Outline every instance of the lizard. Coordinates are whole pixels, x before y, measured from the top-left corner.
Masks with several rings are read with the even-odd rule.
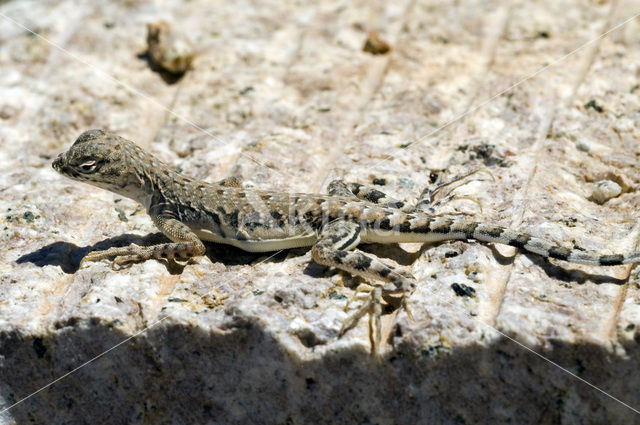
[[[578,248],[567,248],[538,237],[497,225],[467,218],[435,215],[430,207],[434,192],[426,190],[413,205],[392,198],[372,187],[335,180],[329,184],[328,194],[292,193],[245,188],[239,179],[232,177],[213,183],[203,182],[183,175],[145,151],[133,142],[100,129],[83,132],[68,150],[57,157],[52,164],[55,170],[66,177],[93,185],[132,199],[143,205],[155,225],[171,242],[148,246],[133,245],[89,252],[80,263],[112,258],[112,268],[124,267],[151,259],[188,260],[205,254],[204,241],[228,244],[249,252],[264,252],[311,246],[311,257],[318,264],[335,268],[371,282],[357,287],[354,299],[360,290],[370,292],[362,304],[344,323],[340,335],[353,326],[362,317],[368,313],[372,353],[378,354],[380,342],[381,314],[381,298],[398,296],[410,316],[407,299],[416,287],[417,281],[408,271],[400,269],[356,248],[359,243],[434,242],[452,240],[471,240],[509,245],[543,257],[575,263],[599,266],[610,266],[640,262],[640,252],[604,255]]]

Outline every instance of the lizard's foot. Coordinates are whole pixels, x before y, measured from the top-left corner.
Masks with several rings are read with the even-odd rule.
[[[145,247],[132,244],[127,247],[115,247],[105,250],[92,252],[88,254],[80,261],[80,267],[87,261],[97,261],[106,258],[115,257],[112,262],[112,269],[115,270],[130,267],[133,263],[145,261],[149,259],[166,260],[186,260],[205,254],[205,248],[201,241],[197,238],[192,241],[168,243]]]
[[[381,338],[381,315],[382,311],[380,301],[382,294],[382,288],[379,286],[373,286],[365,284],[361,284],[357,288],[352,298],[347,303],[344,310],[347,311],[350,304],[356,299],[360,299],[359,295],[363,293],[368,293],[362,305],[351,315],[344,321],[339,335],[342,336],[345,332],[354,327],[357,323],[365,314],[369,313],[369,336],[371,347],[371,352],[375,357],[379,357],[379,349]]]
[[[408,290],[398,289],[389,284],[384,286],[376,285],[361,284],[356,289],[354,295],[350,298],[345,306],[345,312],[347,311],[354,300],[363,300],[362,305],[344,321],[339,334],[341,336],[346,332],[354,327],[365,314],[369,314],[369,336],[371,347],[371,354],[378,359],[380,352],[380,345],[382,336],[381,325],[382,308],[380,299],[389,296],[397,296],[399,292],[401,294],[400,307],[405,309],[409,317],[413,319],[411,312],[408,305]],[[411,274],[395,271],[412,284],[410,286],[414,287],[415,280]],[[401,287],[409,287],[406,283]],[[362,294],[366,294],[363,298]]]
[[[139,254],[144,248],[136,244],[132,244],[127,247],[113,247],[106,250],[96,251],[90,252],[81,259],[79,267],[82,267],[86,262],[97,261],[107,258],[114,257],[111,267],[115,270],[129,267],[136,261],[140,261]]]
[[[453,194],[446,197],[436,202],[428,208],[428,212],[432,215],[436,216],[440,216],[445,215],[449,216],[453,214],[460,215],[473,215],[465,212],[447,213],[440,214],[436,213],[437,209],[442,205],[448,203],[452,201],[463,200],[467,200],[472,202],[476,204],[480,211],[481,215],[483,211],[482,204],[478,198],[470,195],[457,195]]]
[[[470,172],[454,178],[446,182],[436,184],[435,187],[431,186],[423,190],[415,206],[415,210],[427,212],[433,212],[432,209],[453,199],[459,199],[459,197],[454,197],[456,195],[448,196],[457,188],[465,184],[467,179],[475,174],[482,173],[488,174],[491,179],[495,182],[495,178],[491,172],[491,171],[485,168],[479,168]]]

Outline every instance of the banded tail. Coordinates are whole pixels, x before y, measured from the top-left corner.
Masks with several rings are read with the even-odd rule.
[[[603,255],[590,251],[562,247],[550,241],[510,229],[494,225],[469,222],[453,223],[450,228],[451,235],[459,236],[451,239],[473,239],[484,242],[490,242],[508,245],[548,258],[553,258],[573,263],[600,266],[612,266],[631,263],[640,262],[640,252],[635,252],[620,254]]]

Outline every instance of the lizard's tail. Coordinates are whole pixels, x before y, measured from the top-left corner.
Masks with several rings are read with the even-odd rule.
[[[550,241],[506,228],[494,225],[475,223],[464,223],[457,229],[452,225],[451,232],[456,233],[466,239],[475,239],[479,241],[506,244],[548,258],[552,258],[574,263],[601,266],[610,266],[640,262],[640,252],[604,255],[578,248],[572,249],[560,246]]]

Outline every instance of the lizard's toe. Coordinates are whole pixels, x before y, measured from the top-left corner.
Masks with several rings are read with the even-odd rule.
[[[131,267],[135,262],[139,260],[136,255],[126,255],[124,256],[119,256],[115,258],[112,262],[111,267],[114,271],[126,269]]]

